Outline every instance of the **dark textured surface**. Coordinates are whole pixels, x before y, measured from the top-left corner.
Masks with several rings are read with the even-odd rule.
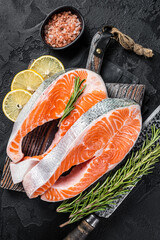
[[[118,44],[113,42],[110,46],[110,50],[106,52],[102,71],[102,75],[106,81],[108,81],[107,70],[107,59],[136,75],[140,80],[140,82],[146,85],[146,95],[143,108],[143,118],[145,119],[156,107],[160,102],[160,75],[159,71],[160,67],[160,40],[160,1],[147,0],[123,1],[125,0],[109,1],[81,0],[77,1],[33,0],[0,0],[0,100],[1,103],[5,95],[10,90],[10,84],[14,75],[19,71],[27,68],[29,61],[43,54],[50,54],[58,57],[64,63],[65,67],[84,67],[86,63],[90,42],[93,35],[97,31],[106,23],[115,26],[141,44],[154,50],[155,55],[153,59],[147,59],[137,56],[122,49]],[[160,167],[158,163],[153,173],[145,178],[130,195],[109,220],[102,219],[99,226],[87,239],[128,240],[140,239],[151,240],[160,240],[160,210],[159,206],[160,196]],[[67,215],[55,213],[57,204],[50,204],[43,202],[38,199],[30,200],[22,193],[14,192],[0,189],[0,239],[10,240],[33,240],[50,239],[59,240],[66,236],[67,232],[74,228],[76,224],[61,229],[57,226],[66,219]],[[39,36],[39,30],[41,23],[48,13],[55,8],[65,4],[69,4],[78,8],[85,17],[86,27],[85,35],[80,43],[77,46],[61,52],[54,52],[46,47],[41,40]],[[0,112],[0,176],[2,172],[5,155],[5,149],[12,127],[12,123]]]

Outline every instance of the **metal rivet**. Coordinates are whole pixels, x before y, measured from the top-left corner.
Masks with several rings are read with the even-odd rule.
[[[101,54],[102,50],[99,48],[97,48],[96,51],[98,54]]]

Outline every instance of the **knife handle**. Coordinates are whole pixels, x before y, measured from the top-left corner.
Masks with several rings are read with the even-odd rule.
[[[103,60],[104,55],[106,48],[110,42],[112,34],[110,33],[111,27],[103,27],[103,29],[102,30],[97,32],[93,37],[92,40],[88,57],[87,61],[86,68],[95,72],[99,74],[101,69],[101,67]]]
[[[99,218],[92,214],[88,216],[88,218],[82,221],[72,232],[67,235],[68,236],[63,239],[66,240],[82,240],[86,239],[86,238],[91,231],[93,231],[99,222]]]

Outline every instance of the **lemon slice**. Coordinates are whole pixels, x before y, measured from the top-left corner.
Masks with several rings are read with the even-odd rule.
[[[32,70],[24,70],[15,75],[15,76],[11,84],[11,90],[22,89],[26,90],[32,93],[34,93],[36,90],[40,85],[43,81],[44,80],[40,74]]]
[[[11,121],[15,122],[20,112],[23,108],[24,106],[29,100],[32,95],[31,93],[25,90],[21,89],[16,89],[18,90],[11,91],[7,93],[3,101],[2,106],[3,111],[7,118],[9,118]]]
[[[34,60],[30,67],[30,69],[34,70],[40,74],[44,79],[48,78],[56,73],[60,72],[60,71],[64,70],[64,67],[62,63],[56,58],[52,56],[48,55],[45,55],[38,58],[39,59]]]

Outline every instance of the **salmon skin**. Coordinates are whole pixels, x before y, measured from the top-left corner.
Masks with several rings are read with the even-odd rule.
[[[15,124],[8,144],[7,151],[8,156],[12,159],[13,162],[10,165],[11,172],[14,184],[15,183],[21,182],[25,174],[29,170],[48,154],[52,150],[73,124],[81,115],[98,102],[107,97],[107,91],[104,83],[101,77],[97,74],[89,70],[83,69],[73,69],[75,70],[70,70],[64,73],[45,81],[38,89],[33,95],[30,100],[21,112]],[[23,155],[22,148],[22,141],[24,137],[27,133],[31,131],[35,128],[49,121],[52,121],[62,117],[64,110],[69,99],[70,98],[74,88],[75,77],[80,77],[80,80],[86,79],[84,83],[87,85],[82,94],[78,99],[75,104],[75,108],[62,122],[53,140],[51,145],[46,152],[38,156],[28,157]]]
[[[34,167],[25,175],[23,182],[24,188],[29,198],[33,198],[42,195],[42,199],[46,201],[59,201],[73,197],[83,191],[108,171],[115,167],[119,163],[123,160],[126,155],[131,149],[135,143],[139,135],[141,128],[141,117],[140,106],[131,100],[123,99],[111,99],[107,98],[99,102],[82,115],[72,126],[52,151],[48,154]],[[65,176],[60,176],[65,172],[74,167],[69,174]]]

